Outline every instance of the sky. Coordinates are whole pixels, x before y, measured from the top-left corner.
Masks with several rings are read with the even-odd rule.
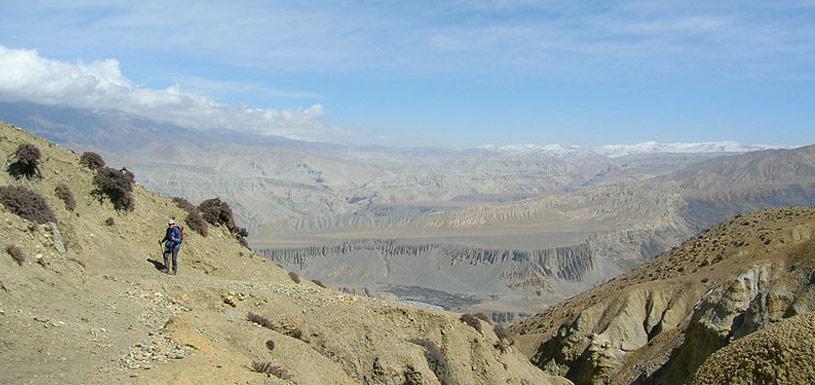
[[[726,141],[786,145],[815,144],[815,1],[553,1],[521,0],[491,1],[243,1],[68,1],[0,0],[0,101],[21,101],[86,108],[117,109],[155,119],[203,129],[237,129],[310,140],[370,144],[464,146],[523,143],[558,143],[594,146],[613,143]]]

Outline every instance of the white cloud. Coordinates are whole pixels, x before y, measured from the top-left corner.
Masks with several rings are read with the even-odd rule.
[[[181,76],[177,81],[180,86],[189,92],[204,95],[256,95],[267,97],[293,99],[319,99],[324,96],[316,92],[304,91],[296,91],[267,88],[260,84],[256,83],[252,83],[223,80],[216,80],[192,76]]]
[[[207,97],[185,91],[176,85],[163,89],[151,89],[133,82],[123,75],[118,60],[110,59],[86,63],[71,63],[43,58],[35,50],[9,49],[0,45],[0,101],[13,102],[20,101],[82,108],[119,110],[155,120],[198,129],[217,129],[222,128],[249,131],[264,134],[311,140],[326,140],[337,131],[322,120],[323,106],[316,104],[297,109],[278,109],[229,106]]]

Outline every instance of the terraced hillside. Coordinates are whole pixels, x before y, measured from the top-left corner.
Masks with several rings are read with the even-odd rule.
[[[569,299],[547,311],[512,327],[516,342],[535,364],[552,374],[563,375],[578,384],[757,384],[761,383],[798,384],[813,383],[815,375],[807,359],[815,348],[815,339],[806,333],[811,330],[815,288],[815,208],[785,208],[762,210],[730,219],[658,256],[653,261],[593,289]]]
[[[106,198],[100,201],[92,192],[94,172],[79,165],[79,155],[6,124],[0,122],[0,154],[7,158],[22,144],[34,144],[42,153],[41,178],[14,178],[0,171],[0,185],[24,187],[41,195],[54,214],[55,221],[42,224],[18,217],[16,206],[0,206],[0,380],[2,384],[368,384],[569,384],[565,379],[544,374],[498,336],[488,324],[480,320],[470,327],[455,314],[336,292],[290,274],[240,245],[225,227],[212,225],[206,238],[190,230],[182,248],[179,275],[172,276],[159,272],[161,247],[156,244],[169,217],[185,218],[185,213],[170,200],[137,185],[133,192],[135,207],[133,212],[116,211]],[[65,184],[75,199],[75,208],[68,207],[54,192],[59,184]],[[6,251],[9,245],[19,250]]]

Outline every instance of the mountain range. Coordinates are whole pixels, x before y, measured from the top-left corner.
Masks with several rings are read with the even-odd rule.
[[[681,144],[649,144],[586,149],[575,146],[546,145],[499,146],[465,149],[360,147],[301,141],[231,132],[203,132],[160,124],[118,112],[82,110],[26,104],[1,104],[0,113],[14,123],[29,127],[36,133],[77,150],[96,149],[112,163],[134,170],[140,183],[168,196],[182,196],[195,202],[217,195],[232,204],[242,224],[251,229],[250,242],[257,252],[305,276],[351,292],[366,292],[463,311],[483,311],[502,323],[516,321],[633,268],[726,217],[757,208],[815,204],[812,147],[772,150],[729,143]]]
[[[191,230],[185,239],[178,275],[163,274],[155,243],[168,216],[184,217],[179,222],[192,230],[183,206],[136,184],[132,189],[133,207],[120,210],[96,191],[94,172],[76,153],[0,121],[0,150],[8,159],[22,144],[39,149],[38,174],[29,178],[2,172],[3,202],[0,206],[0,236],[6,249],[0,267],[0,384],[170,384],[237,383],[374,385],[495,385],[639,385],[812,384],[815,353],[815,263],[815,210],[809,206],[767,209],[731,216],[631,270],[535,314],[505,330],[479,314],[456,314],[420,303],[339,292],[284,269],[241,245],[228,227],[211,221],[206,235]],[[812,175],[812,147],[707,160],[695,168],[637,182],[652,187],[656,184],[674,182],[679,193],[732,186],[730,194],[697,194],[697,208],[706,203],[711,216],[793,197],[805,200]],[[472,268],[470,278],[491,284],[477,269],[485,263],[531,260],[549,261],[560,280],[579,280],[579,270],[596,270],[592,255],[576,248],[500,255],[473,248],[451,260]],[[434,245],[410,247],[378,240],[394,261],[423,257]],[[760,186],[747,193],[744,186]],[[490,215],[494,223],[505,217]]]

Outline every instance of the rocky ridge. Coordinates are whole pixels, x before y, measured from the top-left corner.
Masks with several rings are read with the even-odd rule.
[[[522,349],[534,363],[550,373],[563,375],[578,384],[683,384],[694,378],[696,382],[708,384],[727,383],[728,374],[714,370],[736,346],[763,347],[753,335],[776,324],[809,324],[794,319],[808,316],[813,307],[815,256],[815,208],[766,209],[730,219],[658,256],[654,261],[568,300],[552,309],[513,326],[512,330]],[[789,368],[786,364],[757,359],[748,371],[737,375],[747,383],[767,383],[756,380],[769,365],[779,375]],[[812,349],[810,343],[798,344],[780,337],[778,343],[796,347],[782,349],[793,355]],[[798,384],[801,377],[789,376],[779,383]],[[726,359],[730,367],[748,365],[731,357]]]

